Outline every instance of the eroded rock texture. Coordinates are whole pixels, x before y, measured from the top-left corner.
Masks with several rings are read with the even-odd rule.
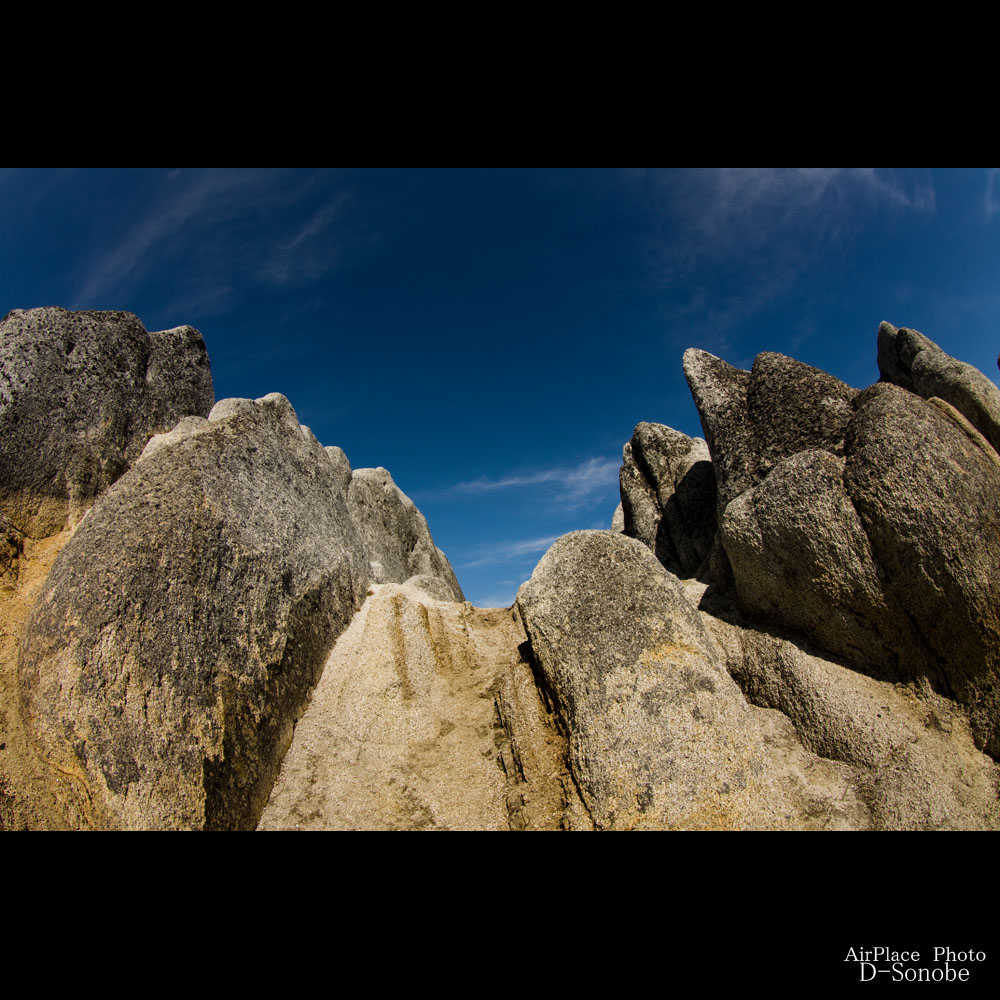
[[[259,829],[426,829],[479,830],[587,828],[590,824],[565,763],[565,742],[542,700],[519,650],[526,637],[515,612],[440,600],[413,579],[405,585],[377,585],[332,652],[309,707],[298,726]]]
[[[642,422],[624,450],[616,530],[573,532],[552,545],[510,609],[473,609],[420,514],[383,468],[353,470],[340,447],[324,448],[282,395],[211,402],[204,347],[190,327],[148,335],[133,316],[39,310],[6,317],[1,342],[0,481],[0,828],[335,829],[997,829],[1000,821],[996,756],[1000,743],[1000,476],[990,387],[920,334],[883,324],[878,335],[881,382],[861,392],[789,357],[764,353],[744,372],[700,350],[683,359],[707,441]],[[49,471],[25,472],[34,448]],[[103,398],[88,410],[76,385]],[[32,407],[44,398],[52,411],[44,421]]]
[[[101,493],[119,478],[142,451],[151,435],[170,428],[184,415],[207,415],[214,401],[209,361],[201,334],[189,326],[149,334],[136,316],[125,312],[69,312],[58,307],[9,311],[0,324],[0,509],[19,532],[41,538],[59,531],[67,521],[77,521]]]
[[[54,395],[71,372],[21,363],[5,415],[19,427],[28,388],[56,408],[40,452],[56,467],[62,460],[72,474],[48,479],[69,484],[60,508],[43,504],[34,511],[31,529],[43,533],[69,516],[70,527],[43,547],[0,512],[0,670],[0,827],[243,828],[255,826],[301,711],[335,640],[364,601],[373,562],[390,551],[400,556],[383,572],[399,583],[415,574],[452,596],[458,584],[415,507],[393,484],[375,511],[361,498],[348,510],[349,465],[340,448],[324,449],[280,393],[255,400],[228,399],[211,408],[211,383],[200,335],[188,327],[149,336],[129,314],[70,314],[60,310],[37,310],[14,316],[16,336],[2,341],[15,355],[80,354],[82,388],[104,397],[89,412],[77,394],[59,404]],[[4,469],[23,466],[36,442],[13,433],[0,443]],[[72,503],[92,502],[97,500],[73,531]],[[207,416],[186,415],[194,401]],[[95,489],[88,495],[75,488],[83,481]]]
[[[947,401],[925,398],[899,386],[880,383],[861,393],[814,369],[778,355],[759,355],[751,372],[741,372],[702,351],[685,354],[685,369],[711,449],[718,486],[720,536],[730,562],[741,609],[796,631],[854,667],[887,680],[927,680],[939,693],[956,698],[969,712],[977,745],[998,754],[998,675],[1000,668],[1000,591],[990,583],[1000,566],[1000,465],[985,438]],[[879,335],[882,370],[903,382],[921,357],[938,349],[925,338],[890,337],[884,323]]]

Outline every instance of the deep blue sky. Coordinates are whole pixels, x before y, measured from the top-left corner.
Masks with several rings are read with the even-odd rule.
[[[201,330],[208,346],[217,398],[283,392],[323,443],[343,446],[354,467],[384,465],[421,508],[472,602],[508,605],[551,541],[568,530],[608,526],[618,499],[617,473],[623,445],[637,422],[650,419],[699,436],[702,431],[680,367],[684,348],[697,345],[745,368],[761,350],[785,352],[861,388],[876,380],[875,333],[881,319],[915,328],[995,380],[1000,339],[1000,174],[991,170],[739,170],[703,171],[587,170],[333,171],[155,170],[0,170],[0,311],[38,306],[131,310],[152,330],[188,323]]]

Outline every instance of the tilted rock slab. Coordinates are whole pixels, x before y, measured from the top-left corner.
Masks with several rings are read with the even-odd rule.
[[[647,545],[667,569],[681,577],[690,577],[698,572],[710,554],[716,534],[716,485],[709,452],[704,439],[694,439],[663,425],[644,422],[637,425],[630,441],[624,446],[620,480],[624,533]]]
[[[935,343],[917,331],[906,328],[898,329],[888,322],[882,322],[878,331],[878,364],[882,380],[893,383],[928,399],[938,397],[954,406],[990,443],[1000,453],[1000,389],[975,367],[950,356]]]
[[[731,674],[753,704],[777,709],[791,720],[801,744],[821,757],[851,765],[853,787],[866,805],[872,828],[885,830],[1000,829],[1000,766],[976,749],[966,717],[954,703],[924,687],[919,690],[880,681],[805,650],[790,641],[754,627],[750,621],[728,622],[705,613],[701,615],[708,634],[718,643]]]
[[[17,530],[30,537],[44,537],[79,519],[98,496],[117,480],[140,454],[152,434],[170,429],[180,418],[190,415],[206,416],[215,401],[209,363],[201,333],[188,326],[149,334],[136,316],[125,312],[71,312],[55,307],[10,311],[0,322],[0,509]]]
[[[93,506],[59,556],[34,607],[20,649],[19,676],[25,720],[40,755],[62,781],[66,812],[97,828],[252,828],[256,823],[298,718],[334,641],[364,599],[369,580],[367,554],[338,487],[338,464],[301,428],[287,399],[275,393],[260,400],[223,400],[207,419],[191,418],[149,444],[142,458]]]
[[[844,483],[862,523],[878,565],[887,604],[895,611],[896,641],[901,671],[910,676],[927,676],[934,686],[967,707],[977,744],[995,757],[1000,756],[1000,559],[1000,460],[995,452],[958,412],[939,400],[926,401],[894,385],[876,383],[859,398],[856,416],[851,425]]]
[[[848,770],[804,752],[786,718],[752,708],[732,678],[678,579],[664,569],[645,545],[618,533],[586,531],[568,534],[554,543],[516,599],[543,682],[566,727],[571,767],[582,798],[597,829],[681,829],[865,828],[869,815],[851,785]]]

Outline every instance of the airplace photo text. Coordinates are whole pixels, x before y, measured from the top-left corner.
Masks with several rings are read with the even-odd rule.
[[[956,949],[936,946],[926,955],[917,950],[894,949],[880,946],[872,947],[849,948],[844,961],[858,964],[860,982],[884,981],[899,982],[967,982],[973,980],[987,958],[985,951],[972,949]]]

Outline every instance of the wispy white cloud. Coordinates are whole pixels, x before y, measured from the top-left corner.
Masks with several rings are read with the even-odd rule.
[[[517,595],[518,585],[501,590],[496,590],[483,594],[476,595],[472,602],[476,606],[482,608],[510,608],[513,604]]]
[[[347,192],[342,192],[329,204],[325,205],[316,211],[302,228],[289,243],[279,246],[284,251],[293,250],[300,245],[318,234],[324,232],[333,220],[341,211],[348,198]]]
[[[122,239],[94,262],[74,303],[75,308],[94,303],[104,297],[118,294],[143,278],[197,220],[200,228],[207,225],[221,226],[242,206],[241,193],[260,180],[256,174],[237,172],[212,172],[197,175],[177,188],[178,177],[168,175],[169,189],[151,201],[144,216],[128,231]]]
[[[732,248],[769,242],[776,236],[803,225],[829,235],[855,228],[858,214],[881,204],[922,213],[934,212],[936,202],[934,189],[929,177],[906,177],[869,168],[728,169],[659,175],[661,185],[667,185],[672,221],[682,223],[690,234],[702,237],[695,245],[695,253],[728,253]]]
[[[169,269],[174,276],[176,300],[218,304],[210,290],[263,280],[282,286],[316,279],[339,265],[344,251],[337,223],[350,199],[341,179],[325,173],[301,177],[282,171],[219,171],[172,171],[162,176],[149,192],[136,221],[110,245],[96,255],[85,272],[73,307],[98,307],[112,299],[119,301],[152,274]],[[356,241],[359,234],[351,232],[349,238]]]
[[[627,180],[649,211],[655,233],[648,249],[652,281],[664,289],[674,291],[666,320],[674,339],[686,343],[708,337],[703,345],[711,350],[727,340],[729,332],[790,292],[802,276],[832,250],[846,253],[878,213],[929,215],[936,210],[936,197],[930,173],[903,173],[866,168],[776,169],[772,168],[633,172]]]
[[[312,280],[336,268],[340,262],[342,247],[336,238],[331,239],[330,228],[342,213],[350,199],[347,192],[340,192],[332,201],[316,210],[294,236],[286,243],[277,243],[260,270],[260,276],[276,284],[283,285],[299,280]]]
[[[531,539],[490,543],[484,543],[476,547],[473,554],[477,557],[472,560],[459,564],[459,568],[472,568],[492,564],[508,562],[523,558],[528,555],[539,554],[547,550],[560,536],[554,535]]]
[[[226,283],[213,287],[207,286],[196,289],[173,300],[164,309],[165,314],[179,317],[189,315],[217,315],[226,312],[236,298],[235,289]]]
[[[458,483],[446,489],[444,494],[482,494],[505,490],[544,487],[551,489],[559,500],[570,506],[582,505],[603,493],[613,484],[617,482],[620,460],[594,457],[573,466],[559,466],[541,470],[516,474],[493,479],[485,477]]]
[[[990,221],[1000,210],[1000,199],[997,195],[997,179],[1000,174],[1000,168],[989,168],[986,172],[986,182],[984,198],[984,210],[987,221]]]

